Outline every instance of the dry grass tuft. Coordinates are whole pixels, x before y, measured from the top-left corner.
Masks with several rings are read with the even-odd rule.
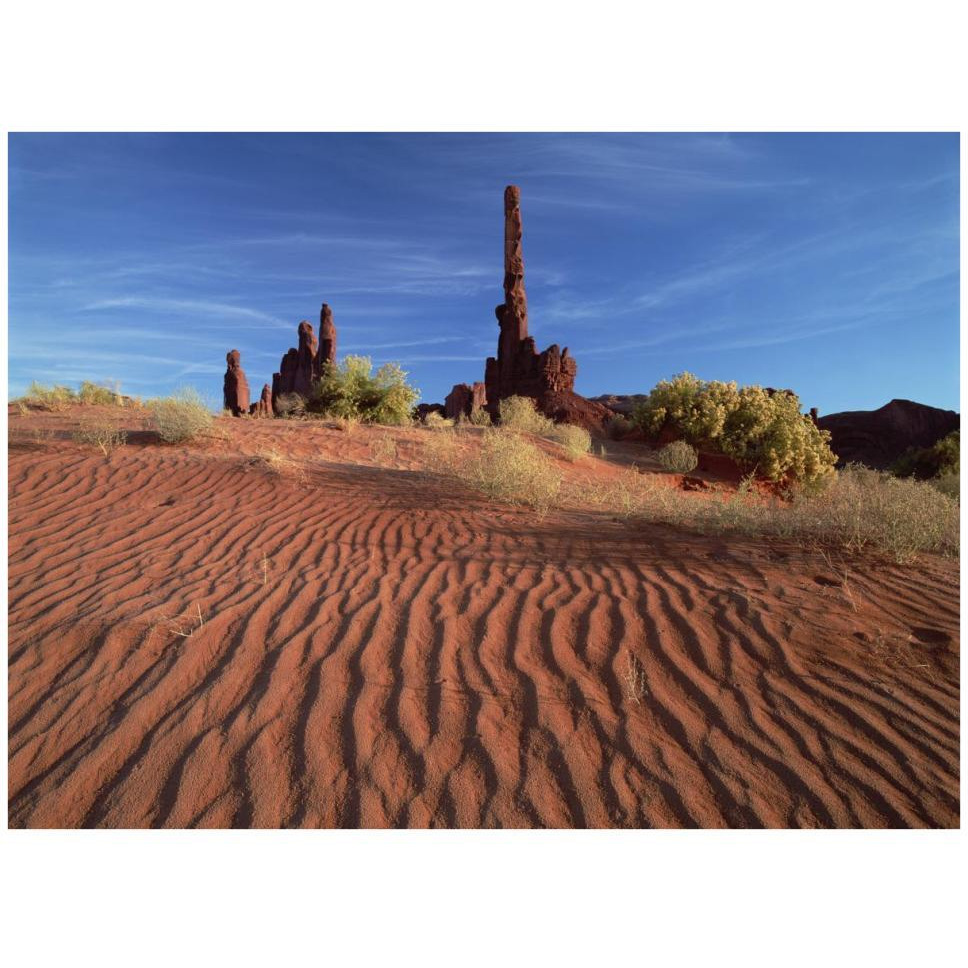
[[[562,476],[555,464],[539,449],[516,433],[498,429],[484,429],[480,451],[465,460],[453,460],[449,467],[450,472],[462,482],[492,499],[512,504],[531,506],[542,516],[556,504],[561,486]]]
[[[252,457],[250,463],[260,466],[273,475],[295,479],[301,484],[307,484],[309,479],[308,471],[303,463],[287,456],[274,448],[266,448]]]
[[[106,457],[117,447],[124,445],[127,439],[127,432],[119,426],[117,422],[106,418],[85,421],[71,436],[74,441],[82,444],[97,446]]]

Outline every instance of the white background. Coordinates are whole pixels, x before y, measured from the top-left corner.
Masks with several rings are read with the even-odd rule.
[[[563,831],[535,832],[224,831],[1,831],[0,954],[8,965],[578,965],[932,966],[965,963],[966,841],[961,831]],[[3,15],[0,102],[5,130],[963,130],[966,37],[954,3],[826,2],[615,3],[355,3],[86,2],[7,5]],[[1,243],[6,246],[6,185]]]

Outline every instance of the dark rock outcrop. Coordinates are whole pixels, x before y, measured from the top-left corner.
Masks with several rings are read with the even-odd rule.
[[[515,186],[507,186],[504,196],[505,226],[504,264],[504,302],[495,310],[500,330],[497,356],[486,360],[485,375],[487,407],[495,416],[501,399],[514,395],[527,396],[535,399],[539,408],[544,411],[544,396],[553,393],[573,393],[577,365],[566,349],[560,350],[555,343],[540,354],[528,332],[528,315],[524,276],[520,190]]]
[[[241,367],[239,351],[234,349],[226,354],[227,368],[223,382],[223,406],[235,416],[241,416],[249,413],[249,388],[245,374]]]
[[[631,415],[637,405],[647,399],[648,394],[637,394],[627,395],[607,394],[587,399],[601,404],[616,413],[627,417]]]
[[[960,417],[958,413],[929,406],[906,400],[895,399],[877,410],[844,412],[818,417],[817,426],[831,433],[830,447],[838,458],[838,466],[855,461],[873,468],[887,469],[910,447],[929,447],[943,437],[960,428]]]
[[[446,417],[457,420],[463,417],[470,417],[474,411],[484,408],[487,402],[484,382],[475,382],[472,386],[465,383],[455,385],[445,399],[444,409]]]

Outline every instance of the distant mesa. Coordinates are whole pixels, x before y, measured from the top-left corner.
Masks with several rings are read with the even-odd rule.
[[[840,465],[858,461],[872,468],[887,469],[910,447],[929,447],[948,434],[960,428],[960,417],[958,413],[902,399],[894,399],[879,409],[871,411],[853,411],[830,414],[817,419],[818,427],[831,432],[831,448],[838,457]]]

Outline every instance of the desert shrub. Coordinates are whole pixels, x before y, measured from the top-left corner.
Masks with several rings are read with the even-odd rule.
[[[293,419],[306,416],[306,401],[304,397],[296,393],[287,393],[278,395],[275,401],[275,410],[278,415],[285,419]]]
[[[954,431],[936,442],[932,446],[923,448],[910,448],[892,465],[891,470],[898,477],[913,477],[923,480],[954,474],[958,476],[960,469],[960,431]]]
[[[320,378],[314,382],[311,397],[308,405],[311,410],[337,417],[357,418],[364,422],[399,426],[411,424],[413,408],[420,394],[419,390],[407,384],[407,375],[396,362],[384,364],[373,374],[371,358],[359,356],[347,356],[341,364],[328,364]]]
[[[472,410],[468,418],[470,425],[481,427],[487,427],[492,426],[492,421],[490,413],[484,409],[479,407]]]
[[[553,429],[554,423],[549,418],[537,411],[534,401],[529,397],[511,396],[499,401],[499,420],[501,427],[508,430],[517,431],[539,435],[546,435]]]
[[[634,428],[634,423],[628,418],[620,414],[616,414],[605,421],[604,430],[608,438],[614,440],[620,440],[629,434]]]
[[[124,402],[118,387],[104,384],[97,384],[90,381],[82,381],[77,396],[78,402],[90,405],[115,406],[123,406]]]
[[[60,410],[77,401],[76,394],[71,388],[61,385],[46,386],[36,381],[32,381],[23,399],[30,406],[42,409],[56,411]]]
[[[771,480],[817,482],[831,473],[836,459],[829,446],[830,432],[821,430],[801,411],[799,398],[795,394],[784,392],[769,393],[759,385],[739,388],[735,382],[702,381],[686,372],[668,381],[661,381],[634,412],[634,421],[651,437],[664,428],[670,428],[687,443],[709,447],[723,453]]]
[[[124,444],[127,438],[127,432],[114,421],[103,419],[84,422],[72,435],[73,439],[78,443],[96,446],[107,456],[113,449]]]
[[[150,416],[150,424],[162,440],[168,443],[176,443],[191,440],[211,429],[214,419],[213,414],[200,395],[194,388],[186,387],[177,391],[172,396],[150,400],[146,403]]]
[[[685,441],[679,440],[670,443],[657,452],[656,457],[661,466],[668,471],[685,474],[695,469],[698,463],[698,455],[695,449]]]
[[[468,460],[455,462],[453,472],[465,483],[492,499],[508,503],[532,506],[542,515],[555,504],[561,485],[562,475],[551,460],[538,448],[518,434],[499,429],[485,429],[479,452]]]
[[[425,436],[423,443],[424,458],[434,471],[448,473],[453,472],[459,459],[461,451],[458,441],[458,436],[453,427],[441,427],[438,433]]]
[[[424,418],[424,423],[428,428],[438,430],[446,428],[452,428],[454,425],[454,420],[445,417],[437,411],[429,411]]]
[[[577,461],[591,451],[591,437],[588,431],[581,427],[569,424],[552,425],[546,436],[560,445],[566,458],[571,461]]]
[[[960,501],[960,474],[957,472],[948,472],[931,479],[928,482],[943,494],[957,501]]]

